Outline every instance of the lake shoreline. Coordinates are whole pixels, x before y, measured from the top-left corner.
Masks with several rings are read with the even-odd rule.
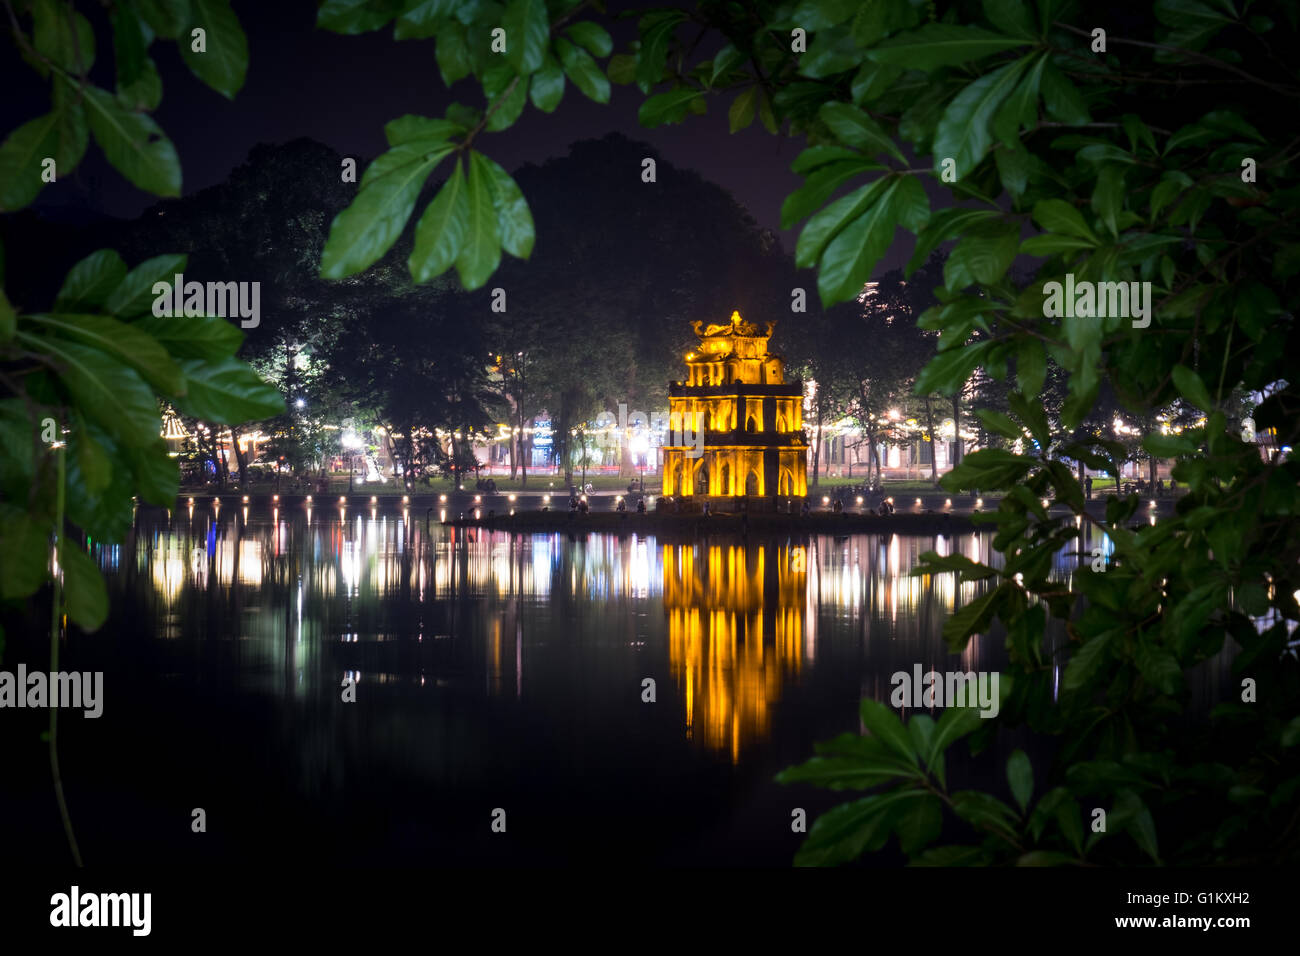
[[[815,512],[805,516],[775,513],[725,514],[679,514],[660,512],[634,513],[577,513],[566,511],[521,511],[514,514],[459,518],[443,522],[448,526],[517,532],[549,533],[588,532],[623,534],[628,533],[688,533],[694,535],[768,533],[830,534],[857,533],[942,534],[979,531],[980,526],[968,515],[935,513],[881,515]]]

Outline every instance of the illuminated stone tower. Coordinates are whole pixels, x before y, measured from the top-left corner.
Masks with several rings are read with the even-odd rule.
[[[802,499],[806,494],[807,443],[802,430],[803,383],[785,383],[783,358],[767,350],[774,323],[767,323],[765,334],[733,312],[729,324],[703,326],[701,321],[692,324],[701,342],[697,350],[687,354],[688,380],[669,384],[671,443],[664,446],[663,495],[730,506],[745,498],[758,510],[771,507],[779,499]],[[692,431],[703,435],[702,455],[691,440]]]

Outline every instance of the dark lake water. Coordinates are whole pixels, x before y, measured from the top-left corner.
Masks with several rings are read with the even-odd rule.
[[[990,560],[988,534],[672,540],[628,535],[516,535],[458,530],[406,517],[399,505],[341,513],[338,507],[277,511],[201,505],[171,513],[142,509],[127,543],[95,549],[109,582],[113,616],[100,633],[68,637],[61,668],[105,671],[104,716],[94,721],[64,712],[60,725],[63,770],[72,813],[87,862],[461,865],[585,863],[788,866],[801,837],[790,830],[793,807],[815,815],[853,795],[776,785],[773,775],[811,755],[814,742],[860,727],[856,710],[863,695],[887,701],[896,670],[996,670],[1005,660],[999,633],[981,635],[960,655],[949,655],[939,635],[945,617],[988,585],[909,575],[920,554],[931,549]],[[10,850],[59,862],[66,859],[39,734],[46,714],[10,710],[21,774],[1,789],[33,825],[13,835]],[[5,665],[47,666],[48,643],[11,641]],[[191,833],[192,809],[206,810],[207,833]],[[490,830],[495,809],[505,810],[506,833]],[[356,703],[341,700],[346,677],[355,679]],[[642,701],[644,679],[655,680],[656,701]],[[987,774],[958,760],[950,773]],[[1063,574],[1078,560],[1062,554]]]

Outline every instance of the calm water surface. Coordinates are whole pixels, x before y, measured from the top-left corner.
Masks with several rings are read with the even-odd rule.
[[[791,810],[803,806],[811,818],[847,795],[774,784],[774,773],[811,755],[813,743],[858,727],[857,706],[863,695],[887,701],[895,670],[994,670],[1005,662],[1000,633],[981,635],[960,655],[948,654],[939,635],[944,618],[989,585],[908,574],[925,550],[992,558],[988,534],[671,540],[636,535],[516,535],[458,530],[409,518],[395,505],[360,512],[292,507],[279,511],[201,505],[171,513],[142,509],[126,544],[96,548],[109,583],[113,617],[99,634],[69,638],[61,667],[105,671],[104,717],[61,719],[63,762],[72,811],[89,861],[391,863],[416,865],[610,863],[788,865],[801,837],[790,830]],[[19,850],[64,854],[40,744],[21,747],[33,769],[31,786],[16,797],[40,819]],[[191,810],[206,810],[208,832],[191,833]],[[506,810],[506,834],[489,829],[495,808]],[[356,703],[342,702],[342,682],[356,680]],[[655,702],[642,701],[645,679],[655,681]],[[1062,554],[1062,572],[1078,559]]]

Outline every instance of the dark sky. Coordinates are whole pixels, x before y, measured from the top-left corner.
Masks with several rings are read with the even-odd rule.
[[[383,123],[406,112],[439,117],[450,101],[483,106],[476,80],[467,77],[447,91],[436,68],[433,40],[394,41],[391,29],[355,37],[315,29],[316,4],[305,0],[234,0],[233,6],[249,36],[250,64],[245,86],[232,102],[206,87],[189,73],[171,41],[156,40],[150,49],[163,79],[163,100],[154,117],[176,146],[183,170],[183,192],[188,194],[223,180],[257,142],[283,143],[305,135],[347,154],[372,157],[384,149]],[[636,87],[614,86],[610,105],[594,104],[568,83],[560,109],[547,116],[528,105],[519,121],[507,131],[481,134],[477,145],[508,169],[567,153],[569,143],[615,131],[652,144],[669,163],[692,169],[727,189],[761,224],[778,232],[786,249],[792,251],[797,233],[778,230],[781,200],[802,181],[787,168],[801,147],[800,141],[770,135],[758,124],[732,136],[727,131],[728,96],[710,97],[708,115],[689,118],[684,124],[648,130],[637,124],[636,111],[644,97]],[[79,170],[69,179],[45,188],[36,208],[71,205],[131,219],[154,201],[111,170],[93,143]],[[0,76],[5,92],[0,110],[3,134],[48,110],[48,84],[19,59],[11,43],[6,46]],[[79,5],[95,23],[98,52],[92,80],[112,88],[111,34],[104,13]],[[635,35],[635,20],[614,23],[616,53]],[[630,188],[642,188],[638,170],[627,171]],[[575,210],[581,209],[581,196],[574,196]]]

